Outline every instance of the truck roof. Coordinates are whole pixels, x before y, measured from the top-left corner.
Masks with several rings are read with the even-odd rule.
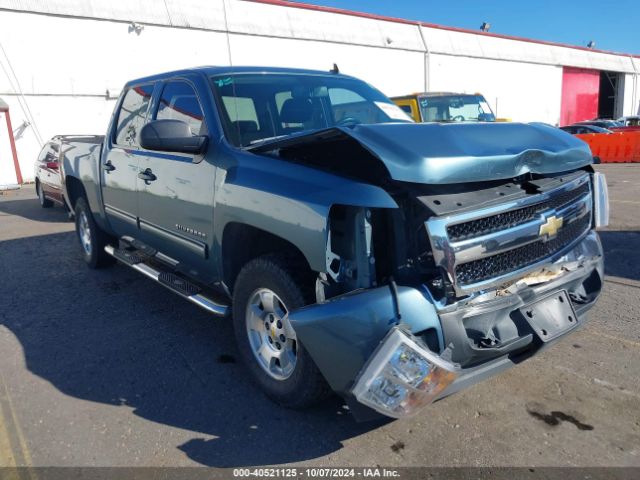
[[[430,98],[450,96],[471,96],[480,95],[477,93],[470,93],[448,92],[416,92],[414,94],[392,97],[390,98],[394,99],[405,99],[417,97],[425,97]]]
[[[328,70],[324,71],[292,68],[256,66],[200,66],[161,73],[136,79],[128,81],[125,86],[128,86],[152,81],[156,81],[183,74],[198,72],[207,76],[243,73],[270,73],[293,74],[322,75],[334,75],[346,78],[355,78],[350,76],[338,73],[334,73]]]

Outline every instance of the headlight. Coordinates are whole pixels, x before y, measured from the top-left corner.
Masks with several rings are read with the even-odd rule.
[[[593,187],[594,209],[594,222],[596,228],[603,228],[609,225],[609,212],[608,189],[605,175],[596,171],[593,177]]]
[[[416,341],[414,337],[397,327],[393,327],[360,373],[352,392],[357,400],[383,414],[396,418],[415,414],[422,407],[432,402],[458,376],[455,365],[441,358]]]

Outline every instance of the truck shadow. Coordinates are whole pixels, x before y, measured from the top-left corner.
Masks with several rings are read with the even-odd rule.
[[[87,269],[78,255],[74,233],[68,232],[0,242],[0,264],[5,278],[11,279],[8,288],[0,289],[0,323],[10,330],[21,343],[28,371],[46,380],[66,395],[103,404],[129,407],[138,417],[192,433],[179,432],[175,448],[194,461],[207,466],[228,467],[275,465],[312,460],[340,450],[344,441],[382,426],[385,421],[359,424],[342,408],[342,402],[335,397],[315,409],[301,412],[283,409],[274,404],[259,391],[237,359],[231,323],[227,320],[216,319],[123,266],[95,272]],[[608,274],[640,281],[639,232],[603,232]],[[140,438],[155,441],[159,429],[151,425],[138,433]],[[121,420],[123,413],[100,412],[101,421]],[[169,453],[167,463],[181,458]]]
[[[252,382],[237,358],[231,322],[211,316],[123,266],[97,271],[88,270],[79,257],[74,234],[70,232],[0,242],[0,262],[11,281],[11,288],[0,289],[0,322],[14,334],[22,346],[28,370],[49,382],[65,395],[103,404],[129,407],[140,418],[194,433],[192,438],[180,431],[175,447],[196,462],[207,466],[224,467],[280,464],[314,459],[340,450],[343,441],[378,427],[384,422],[359,424],[343,409],[341,400],[333,398],[317,408],[301,412],[281,408],[266,398]],[[151,424],[138,434],[154,442],[159,430]],[[98,414],[105,423],[121,420],[124,412],[111,414],[107,411]],[[173,453],[165,461],[182,457]],[[47,296],[37,294],[45,286]]]
[[[605,274],[628,279],[640,281],[640,231],[601,231],[600,235],[605,255]]]
[[[41,222],[56,223],[69,223],[70,221],[64,208],[57,204],[50,208],[42,208],[33,191],[33,198],[26,196],[21,192],[21,196],[11,200],[4,200],[0,201],[0,216],[7,215],[22,217],[29,220]]]

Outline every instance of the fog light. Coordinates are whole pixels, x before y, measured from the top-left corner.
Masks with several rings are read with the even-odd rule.
[[[430,403],[451,384],[457,376],[456,366],[440,357],[423,346],[411,335],[397,327],[393,327],[360,373],[352,392],[357,400],[383,414],[396,418],[415,414],[422,407]]]
[[[609,225],[609,210],[608,189],[605,175],[596,171],[593,176],[593,187],[594,209],[594,223],[596,228],[603,228]]]

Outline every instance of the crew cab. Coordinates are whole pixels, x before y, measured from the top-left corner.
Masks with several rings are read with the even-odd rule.
[[[592,169],[593,158],[586,144],[564,132],[543,124],[493,123],[414,124],[391,100],[363,81],[335,72],[255,67],[200,67],[133,80],[125,85],[102,142],[65,142],[62,163],[65,195],[74,214],[84,261],[93,268],[109,265],[116,259],[215,315],[232,319],[240,357],[261,389],[278,404],[294,408],[309,406],[334,391],[345,398],[358,419],[378,414],[397,417],[414,414],[423,406],[499,372],[539,352],[583,323],[603,287],[603,253],[596,229],[608,223],[606,180]]]

